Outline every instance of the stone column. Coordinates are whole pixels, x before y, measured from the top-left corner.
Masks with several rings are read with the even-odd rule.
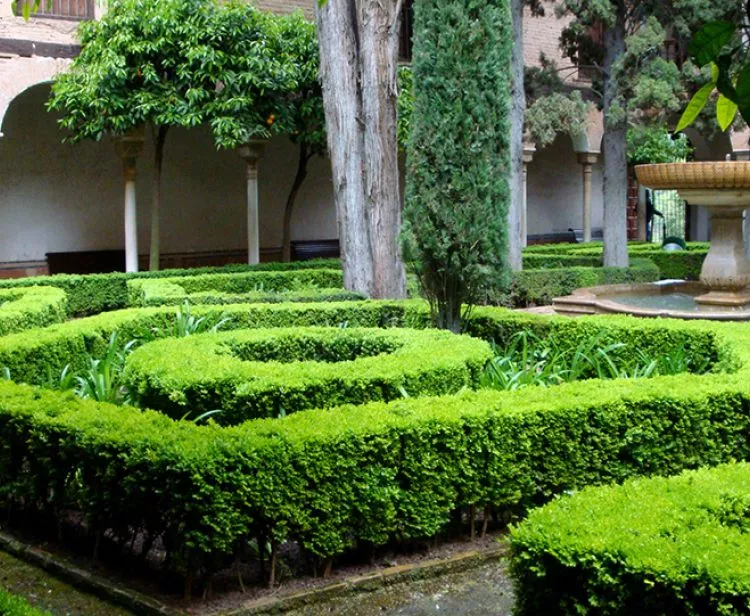
[[[248,242],[248,264],[252,265],[260,263],[259,231],[259,207],[258,184],[258,162],[266,142],[261,140],[253,140],[246,145],[238,148],[238,153],[246,161],[247,195],[247,220]]]
[[[592,181],[593,165],[599,160],[599,153],[589,152],[577,152],[578,163],[582,165],[583,175],[583,238],[583,242],[591,242],[592,236],[591,214],[592,210]]]
[[[142,154],[144,145],[144,133],[142,127],[125,135],[119,136],[114,139],[115,148],[118,155],[123,160],[124,180],[124,215],[126,272],[138,272],[137,206],[136,184],[137,166],[137,159]]]
[[[521,247],[526,247],[528,238],[528,210],[527,187],[528,164],[532,162],[536,149],[534,145],[526,143],[524,146],[522,161],[523,159],[523,186],[522,205],[520,221]]]

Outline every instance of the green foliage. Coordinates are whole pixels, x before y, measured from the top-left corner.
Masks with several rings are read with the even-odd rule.
[[[75,384],[74,391],[80,398],[116,404],[130,403],[130,394],[123,381],[123,373],[127,357],[132,351],[137,342],[136,340],[131,340],[121,348],[117,339],[117,332],[113,332],[102,357],[98,358],[89,357],[89,365],[82,375],[74,377]],[[60,384],[64,388],[67,381],[68,367],[66,366],[61,375]]]
[[[254,139],[266,139],[278,134],[294,134],[306,120],[316,120],[308,136],[318,143],[320,139],[319,113],[314,107],[304,105],[301,99],[305,97],[315,105],[320,105],[319,92],[311,91],[310,73],[317,72],[317,56],[314,46],[315,36],[311,26],[300,15],[280,16],[261,10],[249,3],[236,0],[222,5],[216,12],[213,36],[223,62],[212,86],[215,94],[207,104],[206,115],[218,146],[228,148],[243,145]]]
[[[361,294],[344,290],[342,274],[339,270],[319,269],[272,273],[251,273],[201,276],[200,278],[184,277],[132,280],[128,281],[130,306],[180,305],[185,302],[205,304],[338,301],[351,301],[364,299]]]
[[[478,307],[466,323],[469,333],[502,344],[522,329],[577,341],[599,333],[604,346],[619,340],[633,353],[683,346],[689,358],[710,358],[714,374],[613,381],[604,389],[596,380],[509,392],[477,392],[437,398],[417,398],[297,412],[282,419],[252,421],[230,428],[172,420],[162,414],[79,399],[75,395],[0,382],[0,501],[51,513],[79,511],[99,533],[111,530],[127,540],[134,529],[166,538],[171,565],[208,573],[233,555],[237,544],[259,536],[296,541],[319,557],[331,556],[361,542],[383,544],[395,537],[406,540],[432,536],[448,523],[455,511],[471,506],[523,507],[546,500],[564,490],[656,472],[671,473],[687,467],[750,455],[746,440],[736,436],[750,429],[746,407],[748,331],[742,325],[641,321],[626,318],[554,319]],[[18,366],[87,357],[87,347],[102,350],[113,330],[124,341],[140,328],[175,318],[172,308],[121,311],[0,338],[0,363],[14,356]],[[428,315],[422,302],[351,302],[334,305],[283,305],[201,308],[199,313],[215,317],[230,311],[233,327],[312,324],[426,325]],[[277,353],[276,359],[290,359],[287,346],[258,344],[251,353]],[[738,373],[719,373],[719,368],[738,368]],[[411,335],[387,329],[384,335]],[[260,342],[269,332],[254,333]]]
[[[320,259],[288,263],[266,263],[252,266],[242,265],[168,270],[153,272],[97,274],[87,275],[61,275],[5,280],[0,280],[0,288],[16,289],[41,285],[59,288],[67,294],[69,315],[79,317],[127,307],[129,299],[127,284],[128,280],[196,276],[207,274],[264,272],[282,272],[315,269],[332,269],[341,267],[337,260]]]
[[[4,289],[0,290],[0,336],[14,332],[66,321],[67,299],[64,291],[47,286],[36,286],[31,288]]]
[[[681,162],[686,160],[692,155],[693,149],[685,135],[680,134],[673,137],[665,127],[638,127],[629,129],[627,138],[628,160],[629,165]]]
[[[602,333],[595,333],[572,344],[569,339],[552,336],[542,339],[532,332],[523,330],[515,334],[504,346],[494,346],[495,356],[485,369],[481,383],[483,387],[502,390],[514,390],[528,386],[549,386],[586,379],[647,378],[659,375],[673,375],[688,371],[703,373],[707,366],[704,360],[697,366],[691,365],[693,359],[686,355],[682,347],[660,350],[658,355],[650,356],[642,351],[630,354],[626,344],[619,342],[602,343]]]
[[[217,46],[215,24],[218,5],[210,0],[118,0],[111,3],[102,19],[82,22],[79,31],[81,50],[68,71],[59,75],[53,86],[48,108],[64,113],[58,123],[70,132],[70,140],[74,142],[88,138],[99,140],[105,133],[122,134],[148,123],[155,125],[193,127],[205,122],[205,106],[214,96],[217,80],[223,77],[223,66],[226,62],[225,52]]]
[[[401,150],[406,151],[410,136],[414,103],[413,80],[413,74],[411,65],[403,65],[399,67],[397,76],[399,92],[398,101],[398,117],[397,134],[399,146]]]
[[[482,370],[492,355],[486,342],[438,331],[388,330],[349,328],[279,328],[252,330],[165,340],[148,344],[135,351],[127,363],[126,382],[139,406],[157,409],[177,419],[187,413],[203,413],[220,407],[225,412],[215,420],[222,424],[234,425],[250,419],[285,416],[308,408],[328,408],[344,404],[362,404],[373,401],[399,399],[401,387],[416,395],[441,395],[476,387]]]
[[[630,257],[634,259],[647,259],[655,263],[659,270],[661,279],[672,279],[699,280],[702,265],[709,248],[707,243],[692,242],[687,244],[687,250],[671,252],[663,250],[660,246],[646,243],[639,244],[635,243],[629,245]],[[531,246],[524,250],[524,263],[534,267],[549,267],[545,263],[555,264],[555,267],[568,265],[592,265],[601,264],[602,244],[594,242],[587,244],[554,244]],[[616,280],[612,279],[606,284],[614,284]],[[598,259],[594,263],[590,259]],[[627,279],[619,282],[628,282]]]
[[[0,589],[0,613],[4,616],[51,616],[49,612],[40,610],[30,605],[25,599],[8,593]],[[24,4],[25,7],[30,5]]]
[[[554,614],[568,615],[594,613],[604,616],[619,614],[659,615],[666,614],[701,615],[750,614],[750,570],[745,556],[750,548],[748,526],[750,467],[746,464],[731,464],[712,469],[688,472],[677,477],[634,480],[621,486],[587,489],[578,494],[560,499],[530,514],[529,518],[512,531],[513,565],[519,614]]]
[[[587,117],[589,106],[583,99],[579,91],[575,91],[568,94],[557,92],[541,97],[534,101],[528,106],[525,117],[526,127],[530,136],[538,147],[544,147],[552,143],[559,134],[566,133],[570,135],[585,133]]]
[[[671,122],[682,107],[684,99],[694,86],[697,71],[694,64],[687,62],[681,67],[664,51],[667,44],[667,31],[675,49],[684,49],[694,31],[707,21],[726,19],[738,24],[742,17],[742,6],[735,0],[720,0],[708,3],[703,0],[666,1],[658,0],[638,0],[627,4],[608,1],[584,2],[577,0],[564,0],[557,8],[558,13],[571,16],[561,38],[564,53],[577,65],[589,66],[596,69],[592,85],[595,94],[601,94],[605,82],[613,83],[616,93],[609,109],[608,126],[627,121],[632,125],[662,124]],[[625,45],[610,74],[606,75],[602,71],[605,48],[600,38],[592,35],[614,29],[618,23],[622,24],[625,33]]]
[[[498,296],[491,295],[487,298],[489,302],[516,307],[522,306],[550,304],[554,298],[568,295],[576,289],[609,284],[640,283],[653,282],[660,279],[660,268],[649,258],[635,257],[628,268],[601,267],[601,254],[593,255],[559,255],[524,255],[524,270],[514,273],[510,289],[506,294]]]
[[[734,19],[715,19],[706,23],[694,34],[689,50],[691,57],[699,67],[711,66],[710,81],[701,86],[687,105],[676,130],[681,130],[691,125],[701,111],[708,103],[714,91],[718,92],[718,102],[716,108],[716,119],[723,132],[732,125],[738,112],[747,124],[750,120],[750,68],[747,21],[750,16],[750,6],[737,3]]]
[[[472,305],[491,284],[501,288],[508,282],[506,217],[509,199],[507,177],[509,170],[509,79],[507,70],[512,42],[510,13],[506,0],[426,0],[415,4],[414,77],[414,107],[408,153],[406,200],[404,211],[403,242],[405,258],[412,262],[439,327],[460,331],[462,310]]]

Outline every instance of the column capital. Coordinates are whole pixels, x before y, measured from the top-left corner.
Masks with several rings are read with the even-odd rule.
[[[124,134],[114,136],[113,141],[117,155],[124,160],[135,159],[141,155],[144,149],[145,135],[143,125]]]
[[[268,142],[267,140],[257,139],[253,139],[246,144],[236,148],[238,154],[242,158],[249,164],[257,164],[258,159],[260,158],[264,149]]]
[[[597,163],[600,157],[600,152],[577,152],[577,159],[579,164],[586,165],[592,165]]]
[[[536,146],[532,143],[524,143],[523,147],[522,160],[525,165],[531,163],[536,152]]]

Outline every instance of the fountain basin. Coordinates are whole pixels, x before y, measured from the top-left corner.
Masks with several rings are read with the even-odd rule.
[[[750,321],[750,297],[743,302],[740,295],[735,295],[732,302],[714,304],[698,300],[710,293],[704,283],[680,281],[661,281],[655,283],[610,285],[593,287],[576,290],[572,295],[553,299],[553,307],[556,313],[571,316],[580,316],[600,314],[626,314],[640,317],[661,318],[697,319],[727,321]]]
[[[737,307],[750,304],[750,263],[745,256],[743,236],[743,210],[750,208],[750,162],[699,162],[695,163],[676,163],[636,166],[636,172],[639,182],[648,188],[677,190],[681,197],[689,203],[702,206],[708,210],[711,220],[711,246],[703,265],[700,279],[706,290],[694,298],[697,303],[715,306]]]

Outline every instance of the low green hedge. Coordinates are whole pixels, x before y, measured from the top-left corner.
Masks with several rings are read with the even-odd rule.
[[[172,331],[179,312],[173,307],[162,307],[121,310],[69,321],[61,324],[0,337],[0,367],[8,368],[14,381],[39,385],[47,384],[51,375],[58,374],[67,364],[75,373],[87,369],[89,354],[102,355],[113,332],[117,332],[119,341],[123,344],[133,339],[153,340],[155,333]],[[205,317],[207,327],[224,320],[223,330],[296,326],[363,327],[426,327],[430,319],[421,301],[401,302],[348,302],[305,304],[298,303],[213,306],[193,306],[190,312],[197,318]]]
[[[563,491],[655,473],[672,474],[683,469],[750,457],[747,434],[750,429],[750,329],[747,325],[640,320],[623,317],[572,319],[538,317],[490,308],[476,308],[469,322],[471,334],[502,341],[521,328],[576,337],[598,332],[633,345],[633,350],[682,344],[688,353],[712,358],[718,373],[637,380],[585,381],[549,389],[529,388],[513,392],[484,391],[297,412],[282,419],[255,420],[231,428],[173,420],[160,413],[91,402],[67,394],[0,382],[0,501],[51,513],[78,511],[96,532],[126,537],[132,528],[162,539],[171,561],[193,571],[210,571],[232,560],[236,547],[251,537],[298,541],[303,548],[322,557],[333,556],[358,543],[383,544],[395,538],[406,540],[433,536],[462,508],[490,506],[519,508],[541,503]],[[103,343],[111,330],[124,334],[174,318],[174,310],[162,308],[123,311],[0,338],[0,358],[16,360],[18,370],[39,370],[40,354],[61,365],[67,357]],[[428,320],[423,302],[351,302],[338,304],[199,307],[194,312],[215,318],[230,311],[236,327],[311,324],[421,325]]]
[[[190,413],[197,415],[217,409],[223,410],[213,418],[222,425],[234,425],[250,419],[283,416],[309,408],[328,408],[348,403],[363,404],[374,401],[399,399],[406,393],[413,396],[449,394],[477,386],[484,367],[492,356],[489,344],[478,339],[437,330],[309,328],[296,327],[203,334],[179,339],[172,338],[150,343],[138,349],[128,358],[125,380],[131,394],[141,407],[156,409],[178,419]]]
[[[66,317],[67,298],[64,291],[51,287],[32,287],[30,288],[8,289],[0,289],[0,336],[36,327],[40,327],[65,321]]]
[[[314,269],[285,272],[260,272],[204,275],[195,277],[176,277],[157,279],[139,279],[127,281],[129,306],[143,306],[176,305],[186,302],[201,304],[259,303],[293,301],[339,301],[364,299],[361,294],[343,290],[343,276],[341,270]]]
[[[614,268],[575,266],[562,266],[566,259],[578,259],[579,257],[563,257],[559,260],[560,266],[554,267],[555,259],[544,269],[527,269],[514,274],[510,290],[506,302],[513,306],[521,306],[550,304],[554,298],[567,295],[580,288],[611,284],[654,282],[660,278],[660,268],[649,259],[633,259],[629,268]],[[591,259],[591,257],[584,257],[581,259]]]
[[[635,243],[629,244],[629,253],[631,258],[648,258],[656,264],[660,271],[660,278],[665,279],[676,279],[699,280],[701,269],[709,248],[708,243],[689,242],[685,251],[665,251],[658,245],[646,243]],[[589,244],[547,244],[530,246],[524,249],[524,264],[533,267],[548,267],[542,264],[547,263],[565,265],[569,264],[580,265],[595,265],[584,261],[591,259],[599,259],[597,264],[601,264],[603,245],[599,242],[593,242]]]
[[[633,480],[619,486],[587,489],[570,497],[564,497],[536,511],[511,532],[518,614],[558,614],[563,615],[595,614],[603,616],[631,614],[650,616],[678,614],[697,616],[750,614],[750,465],[731,464],[712,469],[688,472],[677,477]]]
[[[123,308],[128,305],[128,294],[127,281],[133,279],[174,277],[179,276],[197,276],[207,274],[249,272],[279,272],[315,269],[336,269],[341,266],[338,260],[321,259],[286,263],[264,263],[252,266],[242,265],[231,265],[220,267],[213,267],[165,270],[154,272],[94,274],[88,275],[55,275],[6,280],[0,280],[0,288],[13,288],[35,286],[49,286],[62,289],[68,295],[68,310],[70,315],[80,317]]]
[[[5,616],[52,616],[49,612],[40,610],[30,605],[25,599],[8,593],[0,589],[0,615]]]

